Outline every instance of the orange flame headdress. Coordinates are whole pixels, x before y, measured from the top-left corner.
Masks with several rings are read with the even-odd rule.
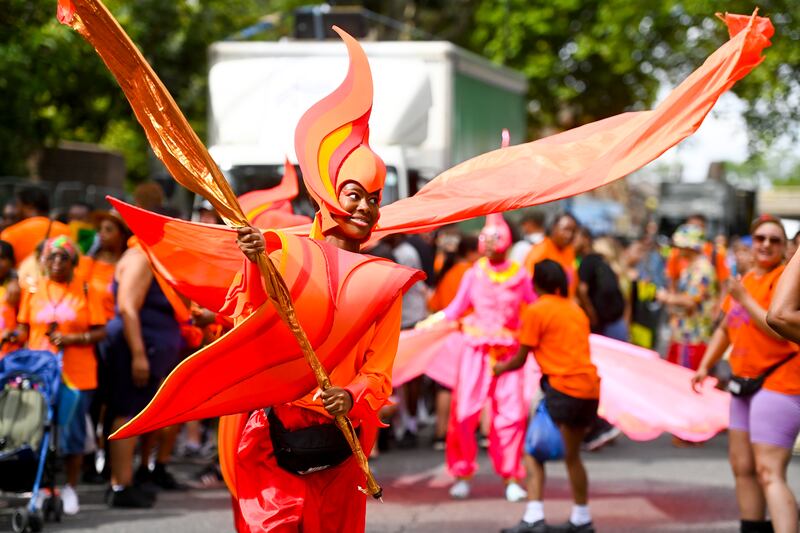
[[[349,181],[358,182],[369,194],[383,189],[386,172],[384,163],[371,149],[368,143],[369,131],[368,120],[371,112],[373,94],[372,77],[366,55],[356,40],[338,27],[333,27],[345,43],[348,50],[350,64],[346,78],[336,90],[312,106],[300,119],[295,134],[295,149],[307,189],[319,206],[320,210],[315,219],[312,235],[325,234],[336,225],[331,215],[349,215],[338,203],[338,195],[343,185]]]

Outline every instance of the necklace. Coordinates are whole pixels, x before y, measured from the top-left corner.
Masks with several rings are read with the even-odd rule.
[[[487,258],[485,257],[480,259],[478,263],[480,268],[484,271],[488,278],[494,283],[504,283],[516,275],[520,268],[519,264],[515,262],[511,262],[505,269],[500,271],[492,269]]]
[[[49,304],[52,316],[51,323],[57,323],[57,319],[56,314],[57,310],[67,297],[69,293],[69,281],[64,287],[64,292],[55,304],[51,297],[50,290],[51,283],[56,283],[51,281],[46,286],[45,294]]]

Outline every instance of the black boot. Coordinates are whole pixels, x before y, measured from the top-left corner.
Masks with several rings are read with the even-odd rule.
[[[740,523],[740,533],[774,533],[772,522],[768,520],[759,521],[741,520]]]

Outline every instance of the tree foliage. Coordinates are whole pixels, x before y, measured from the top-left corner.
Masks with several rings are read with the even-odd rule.
[[[38,149],[62,139],[99,143],[122,152],[134,179],[144,177],[148,171],[147,143],[124,97],[96,53],[78,34],[55,21],[56,0],[4,0],[0,16],[0,94],[4,95],[0,100],[0,174],[26,174],[29,158],[36,156]],[[225,38],[236,29],[252,24],[268,11],[266,0],[106,0],[106,4],[150,62],[200,135],[205,133],[207,48],[210,43]]]
[[[500,63],[521,70],[529,80],[531,138],[622,112],[652,107],[662,83],[677,83],[727,38],[725,26],[713,16],[720,3],[705,0],[365,0],[361,3],[373,11],[407,23],[418,31],[396,30],[394,38],[425,38],[429,35],[447,39]],[[96,142],[123,152],[134,179],[148,174],[147,144],[126,102],[95,52],[78,35],[55,21],[55,0],[4,0],[0,16],[0,112],[0,174],[26,174],[26,163],[40,148],[61,139]],[[144,53],[203,139],[206,128],[207,47],[274,12],[278,27],[254,37],[273,39],[291,32],[289,13],[304,2],[297,0],[109,0],[105,2]],[[771,17],[777,32],[763,64],[733,88],[746,103],[746,118],[754,139],[766,143],[783,133],[796,131],[800,110],[800,3],[795,0],[762,0],[760,13]],[[723,5],[732,12],[749,13],[753,8],[751,1],[730,0]]]

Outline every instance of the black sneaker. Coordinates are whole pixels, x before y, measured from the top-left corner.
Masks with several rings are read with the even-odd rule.
[[[416,434],[409,431],[406,431],[403,435],[397,442],[397,446],[401,449],[410,449],[418,447],[418,438]]]
[[[568,521],[566,523],[554,526],[549,526],[548,531],[555,533],[596,533],[592,522],[587,523],[579,526],[572,523]]]
[[[154,481],[152,472],[144,465],[140,465],[138,469],[135,472],[133,478],[133,484],[136,488],[153,497],[159,492],[159,486]]]
[[[196,489],[205,489],[221,487],[225,485],[223,477],[219,466],[216,462],[207,466],[192,477],[187,483],[189,487]]]
[[[106,497],[106,502],[110,507],[123,508],[151,508],[154,503],[154,499],[149,495],[140,489],[134,486],[128,486],[119,491],[109,490]]]
[[[161,489],[169,491],[180,491],[187,490],[187,487],[183,484],[177,481],[175,477],[171,473],[166,470],[165,466],[157,463],[154,469],[151,473],[153,483]]]
[[[501,533],[547,533],[549,530],[543,519],[536,522],[530,523],[522,520],[513,527],[501,529]]]
[[[614,426],[604,419],[598,418],[591,428],[589,432],[582,441],[582,448],[586,451],[596,451],[616,440],[621,434],[621,430]]]

